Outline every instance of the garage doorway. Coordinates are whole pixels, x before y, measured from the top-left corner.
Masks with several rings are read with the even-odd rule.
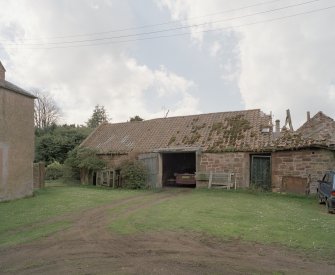
[[[185,187],[194,188],[196,185],[195,179],[196,165],[196,152],[181,152],[179,153],[162,153],[162,182],[164,187],[170,186],[171,187]]]

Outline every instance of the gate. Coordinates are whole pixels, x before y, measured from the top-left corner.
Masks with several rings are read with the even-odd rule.
[[[271,156],[269,155],[252,155],[251,158],[251,186],[258,189],[259,188],[265,190],[271,190]]]
[[[143,154],[139,155],[139,160],[141,160],[144,164],[146,167],[148,172],[147,179],[147,185],[153,188],[158,187],[159,181],[158,177],[159,171],[159,154],[157,153],[146,153],[148,154]]]

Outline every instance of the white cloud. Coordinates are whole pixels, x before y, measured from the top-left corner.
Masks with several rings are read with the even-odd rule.
[[[219,42],[217,41],[215,41],[212,45],[209,50],[210,50],[210,54],[212,57],[216,57],[221,49],[221,46]]]
[[[239,60],[239,66],[235,68],[236,72],[232,71],[229,62],[221,66],[224,73],[223,79],[234,80],[235,77],[246,108],[260,108],[267,112],[272,111],[276,117],[284,121],[285,109],[290,108],[296,127],[305,120],[305,113],[308,109],[313,114],[320,110],[335,118],[334,104],[335,100],[333,89],[335,65],[335,56],[332,51],[335,44],[335,38],[332,26],[335,9],[322,12],[299,16],[275,22],[271,22],[235,29],[235,32],[239,33],[238,52],[236,56]],[[232,1],[213,0],[209,1],[193,0],[160,0],[161,5],[169,10],[172,18],[177,19],[187,17],[192,24],[192,18],[217,11],[223,11],[253,4],[253,1],[236,2]],[[325,7],[332,5],[332,1],[328,0],[284,10],[280,12],[260,15],[254,18],[230,21],[221,27],[245,24]],[[227,18],[294,4],[289,1],[281,1],[276,3],[228,13],[221,15]],[[207,35],[203,33],[195,35],[193,31],[190,35],[194,38],[200,36],[201,43],[207,39]]]
[[[163,67],[155,70],[151,69],[145,64],[141,64],[133,57],[129,55],[127,50],[130,46],[123,44],[113,44],[104,46],[58,49],[27,49],[27,47],[8,45],[13,41],[18,42],[27,39],[27,43],[38,43],[51,40],[45,38],[61,35],[96,32],[131,25],[132,17],[127,3],[111,1],[96,1],[92,0],[80,1],[46,1],[42,0],[30,1],[0,1],[0,57],[7,69],[6,79],[24,88],[36,87],[51,92],[61,107],[63,114],[63,122],[72,123],[84,123],[89,118],[95,105],[104,105],[114,121],[126,121],[130,116],[137,115],[146,118],[151,118],[160,114],[148,111],[147,104],[147,90],[157,89],[156,96],[170,99],[179,98],[169,107],[177,114],[187,114],[187,112],[197,112],[198,104],[191,91],[196,85],[192,82]]]

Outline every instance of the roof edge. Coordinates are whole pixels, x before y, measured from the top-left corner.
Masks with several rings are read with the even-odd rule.
[[[38,98],[25,90],[6,80],[3,81],[0,81],[0,88],[2,88],[9,91],[19,94],[20,94],[27,97],[34,99]]]
[[[82,142],[79,146],[80,147],[85,146],[85,144],[100,128],[102,128],[102,126],[107,124],[109,124],[105,122],[101,124],[92,131]]]

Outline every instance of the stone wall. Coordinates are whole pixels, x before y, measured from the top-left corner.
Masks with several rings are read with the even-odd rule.
[[[201,154],[200,159],[200,172],[224,172],[235,173],[236,179],[237,187],[249,187],[250,169],[250,157],[248,153],[239,153],[241,152],[233,153],[205,153]]]
[[[33,116],[34,108],[34,99],[26,96],[0,88],[0,201],[9,200],[31,195],[33,191],[33,169],[34,147],[34,120]]]
[[[334,169],[335,165],[335,153],[331,151],[322,149],[305,149],[307,150],[292,151],[288,151],[278,152],[272,153],[272,183],[273,189],[278,191],[281,190],[283,177],[287,176],[305,178],[307,179],[310,174],[311,184],[310,189],[311,193],[316,193],[317,180],[321,179],[325,171]]]
[[[108,169],[118,169],[122,164],[128,160],[133,159],[127,154],[123,154],[121,155],[100,155],[99,157],[105,161],[107,165]]]

